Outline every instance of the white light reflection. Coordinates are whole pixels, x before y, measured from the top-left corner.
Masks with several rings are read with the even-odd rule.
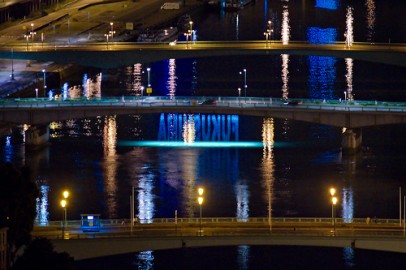
[[[105,166],[103,166],[104,170],[104,187],[105,192],[107,208],[107,217],[110,219],[117,218],[117,189],[117,179],[116,177],[118,164],[117,161],[116,147],[117,137],[117,125],[115,116],[106,116],[104,121],[103,140],[104,160]]]
[[[283,7],[282,17],[282,21],[281,34],[282,44],[286,45],[289,43],[290,37],[290,33],[289,16],[289,12],[288,7],[289,6],[285,5]],[[281,2],[289,2],[289,0],[284,0]]]
[[[345,42],[347,47],[351,47],[354,41],[353,24],[353,19],[354,21],[353,14],[353,8],[351,7],[347,7],[346,12],[347,10],[346,17],[346,31],[344,35],[345,37]]]
[[[275,180],[274,173],[274,159],[273,155],[274,135],[274,123],[273,118],[264,118],[263,122],[262,131],[263,153],[261,170],[262,174],[262,182],[263,190],[265,191],[264,195],[265,199],[268,203],[268,216],[269,228],[271,231],[272,222],[271,224],[272,214],[273,185]]]
[[[145,250],[147,251],[142,251],[137,254],[136,259],[136,265],[135,265],[137,270],[153,270],[154,268],[154,260],[153,251],[151,250]]]
[[[283,54],[281,55],[282,63],[282,69],[281,73],[282,85],[282,99],[288,99],[289,91],[288,87],[289,77],[289,55],[287,54]]]
[[[153,199],[154,199],[154,175],[148,171],[148,166],[142,169],[146,171],[141,174],[141,178],[138,184],[138,194],[137,198],[138,202],[138,214],[137,216],[141,223],[151,223],[154,216],[155,211],[155,207]]]
[[[342,204],[342,217],[345,223],[351,223],[353,219],[354,215],[354,211],[353,194],[353,190],[350,188],[343,188],[342,195],[343,193]]]
[[[238,256],[237,261],[238,265],[238,269],[244,270],[245,269],[249,269],[249,261],[250,255],[249,257],[250,250],[250,246],[246,245],[241,245],[239,246],[238,247]]]
[[[172,98],[175,96],[176,92],[176,86],[177,88],[176,79],[177,81],[176,72],[176,63],[175,59],[169,59],[168,66],[168,80],[166,84],[166,87],[168,91],[168,95]]]
[[[371,42],[371,44],[374,40],[375,28],[375,19],[376,21],[375,14],[375,0],[366,0],[365,5],[367,9],[367,17],[366,15],[367,23],[367,41]]]
[[[36,199],[36,209],[37,215],[35,219],[35,223],[38,225],[47,225],[49,220],[48,201],[48,196],[50,188],[48,185],[41,183],[43,181],[38,181],[40,182],[39,189],[39,195]]]
[[[247,222],[249,217],[249,200],[250,194],[248,189],[248,185],[247,185],[245,180],[239,180],[236,184],[235,189],[237,206],[236,213],[236,217],[238,222]]]
[[[347,87],[346,92],[346,97],[348,101],[353,101],[354,99],[353,92],[352,94],[353,84],[353,59],[349,58],[345,58],[346,68],[347,72],[346,77]]]
[[[184,115],[183,129],[182,133],[183,141],[188,144],[191,144],[195,142],[195,125],[194,116],[193,114],[191,115]]]
[[[101,97],[101,89],[102,73],[97,73],[95,79],[88,78],[86,73],[85,76],[84,74],[82,85],[83,92],[83,96],[87,98],[97,97],[97,98]],[[77,91],[78,90],[74,88],[78,86],[73,86],[75,87],[69,88],[69,96],[72,97]],[[72,95],[71,93],[72,90]]]

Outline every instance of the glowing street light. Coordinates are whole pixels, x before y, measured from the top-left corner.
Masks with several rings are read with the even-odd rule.
[[[63,214],[63,219],[62,234],[62,238],[64,238],[65,232],[65,228],[67,224],[67,203],[68,205],[67,199],[69,196],[69,192],[66,190],[62,192],[63,198],[60,202],[60,204],[64,211]]]
[[[335,205],[336,205],[338,201],[337,197],[333,196],[336,194],[336,189],[334,188],[330,188],[331,201],[332,205],[332,222],[334,229],[334,234],[336,233],[336,229],[335,214]]]
[[[109,38],[110,38],[112,34],[110,33],[111,31],[108,33],[103,35],[106,37],[107,50],[109,47]]]
[[[32,42],[34,42],[34,37],[36,34],[36,32],[34,32],[34,25],[35,24],[31,23],[31,30],[30,34],[32,38]]]
[[[201,236],[203,235],[202,226],[202,205],[204,200],[203,197],[204,189],[200,187],[199,189],[198,187],[198,202],[200,210],[200,224],[199,235]]]
[[[112,22],[110,22],[110,29],[109,34],[111,34],[111,37],[112,41],[115,33],[115,31],[113,29],[113,27],[114,23]]]
[[[273,31],[271,28],[271,25],[272,23],[269,19],[268,24],[268,28],[264,34],[266,38],[266,41],[271,40],[271,35]]]

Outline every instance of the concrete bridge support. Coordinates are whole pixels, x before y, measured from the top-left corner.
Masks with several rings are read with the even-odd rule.
[[[346,129],[342,136],[342,149],[343,153],[348,154],[354,154],[360,150],[362,143],[362,130],[360,129]]]
[[[49,125],[42,125],[40,126],[30,126],[25,132],[25,145],[32,148],[39,148],[48,144],[49,138]]]

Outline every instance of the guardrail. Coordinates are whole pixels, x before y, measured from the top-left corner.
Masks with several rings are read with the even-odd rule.
[[[206,224],[213,224],[213,225],[222,223],[239,224],[269,224],[270,220],[266,217],[253,217],[247,218],[225,217],[203,217],[202,222]],[[303,224],[301,225],[312,224],[316,225],[321,224],[332,224],[332,218],[320,217],[276,217],[271,219],[271,224]],[[387,225],[400,226],[399,219],[363,218],[335,218],[336,224],[341,225],[339,224],[355,225],[359,224],[361,225],[368,224]],[[170,218],[138,219],[134,222],[138,224],[142,224],[146,225],[150,224],[154,225],[177,224],[194,224],[200,222],[200,218],[196,217],[197,218]],[[124,225],[128,226],[130,223],[130,219],[101,219],[100,222],[101,226],[119,226]],[[58,227],[58,226],[62,227],[64,221],[49,221],[46,223],[36,223],[35,226],[40,227]],[[81,220],[67,220],[67,227],[80,227],[81,223]]]
[[[123,97],[83,98],[76,99],[66,98],[55,98],[51,99],[47,98],[28,98],[6,99],[0,99],[0,109],[54,108],[71,107],[90,107],[109,106],[140,107],[189,106],[211,106],[198,104],[208,99],[214,99],[216,102],[215,106],[245,108],[296,108],[314,110],[320,110],[362,112],[377,112],[406,113],[406,102],[370,101],[350,101],[311,99],[290,99],[291,104],[286,100],[280,98],[264,97],[192,97],[147,96],[121,96]],[[300,104],[293,104],[297,102]]]

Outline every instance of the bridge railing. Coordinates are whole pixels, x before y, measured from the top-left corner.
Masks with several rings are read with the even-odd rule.
[[[205,106],[200,103],[208,99],[212,99],[216,100],[215,107],[244,108],[283,108],[287,110],[293,108],[298,109],[321,110],[340,111],[363,112],[378,112],[401,113],[406,113],[406,102],[370,101],[351,101],[311,99],[291,99],[291,104],[286,100],[280,98],[264,97],[216,97],[178,96],[174,97],[166,96],[124,96],[120,97],[86,98],[69,98],[65,99],[59,98],[55,99],[37,98],[0,99],[0,109],[52,108],[77,107],[104,107],[108,106],[113,107],[155,107],[176,106],[180,107],[191,106]],[[294,101],[299,103],[295,105]]]
[[[332,224],[332,218],[322,217],[276,217],[269,220],[268,217],[251,217],[247,218],[225,217],[203,217],[202,222],[206,224],[218,224],[222,223],[255,225],[256,224],[270,224],[268,223],[277,224],[312,224],[316,225],[321,224]],[[399,219],[365,218],[336,218],[335,223],[339,225],[364,224],[371,224],[400,226]],[[161,225],[170,224],[193,224],[200,223],[200,217],[195,217],[193,218],[165,218],[143,219],[136,219],[134,224],[142,224],[146,225],[151,224],[163,224]],[[130,223],[130,219],[100,219],[101,226],[128,226]],[[63,227],[63,221],[49,221],[45,223],[36,223],[35,226],[40,227]],[[67,227],[80,227],[82,221],[78,220],[67,220]]]

